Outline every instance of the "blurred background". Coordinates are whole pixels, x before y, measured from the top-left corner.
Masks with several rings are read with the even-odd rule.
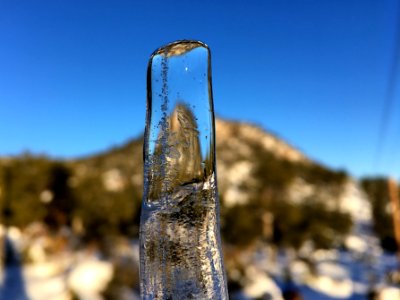
[[[400,0],[299,1],[154,1],[143,3],[128,1],[0,1],[0,200],[1,272],[0,299],[138,299],[138,231],[143,179],[142,144],[146,105],[146,70],[149,57],[156,48],[174,40],[193,39],[204,41],[211,47],[214,102],[216,115],[217,165],[221,210],[221,228],[230,295],[234,299],[400,299],[399,246],[400,234],[399,183],[400,173]]]

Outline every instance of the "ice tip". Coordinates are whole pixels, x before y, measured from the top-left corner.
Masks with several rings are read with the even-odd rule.
[[[172,42],[160,47],[153,52],[151,56],[151,58],[152,58],[157,55],[161,55],[166,57],[179,56],[184,54],[196,48],[201,47],[206,48],[209,52],[209,48],[207,44],[201,41],[197,40],[189,40],[183,39],[185,40],[179,40]]]

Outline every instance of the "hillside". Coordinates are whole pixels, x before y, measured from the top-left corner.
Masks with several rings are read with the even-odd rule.
[[[318,247],[327,247],[333,243],[338,243],[350,227],[349,210],[342,209],[341,200],[348,178],[344,172],[330,170],[312,161],[301,152],[277,137],[256,126],[244,123],[216,120],[217,167],[223,229],[226,241],[235,244],[246,245],[262,237],[274,240],[274,242],[299,247],[308,239],[316,239]],[[69,161],[54,161],[44,157],[37,157],[28,155],[1,160],[2,178],[11,178],[2,182],[3,198],[3,206],[10,202],[10,222],[19,226],[24,226],[37,219],[44,219],[54,225],[65,222],[72,225],[77,230],[96,237],[111,233],[118,233],[136,235],[139,219],[143,177],[142,154],[142,139],[138,138],[118,147],[90,156]],[[291,236],[291,226],[304,226],[304,235]],[[315,222],[331,232],[330,236],[322,235],[317,231]],[[330,217],[323,220],[313,217],[306,220],[308,214],[325,214]],[[237,233],[249,232],[239,240]],[[229,222],[239,218],[240,222]]]
[[[369,179],[362,182],[363,189],[343,171],[331,170],[313,161],[300,151],[278,137],[256,126],[245,123],[216,120],[216,137],[218,183],[221,206],[221,226],[225,263],[231,296],[243,292],[251,299],[260,297],[264,292],[271,293],[278,288],[271,278],[284,278],[288,268],[298,283],[307,284],[320,292],[336,295],[339,290],[348,296],[352,291],[352,284],[347,280],[336,280],[336,272],[333,276],[334,283],[344,285],[343,289],[320,290],[326,287],[315,272],[321,266],[359,279],[359,272],[351,273],[352,267],[341,271],[340,266],[349,264],[348,255],[352,255],[351,262],[357,264],[374,259],[379,262],[382,251],[381,245],[388,250],[395,251],[396,247],[390,227],[390,217],[387,211],[388,201],[385,179]],[[25,155],[0,159],[0,205],[2,209],[2,224],[10,226],[19,243],[24,262],[39,265],[52,259],[57,263],[67,248],[68,257],[99,253],[108,260],[109,268],[112,261],[117,274],[109,284],[105,293],[118,294],[128,286],[136,293],[138,288],[138,248],[136,242],[138,237],[143,177],[142,138],[137,138],[117,147],[89,156],[67,161],[57,161],[44,156]],[[367,283],[359,284],[363,288],[353,292],[367,294]],[[277,253],[285,253],[286,263],[281,263]],[[308,290],[303,287],[302,292],[315,296],[317,292]],[[366,274],[370,268],[367,263],[362,272]],[[371,229],[378,233],[381,244]],[[331,265],[333,257],[339,265]],[[274,299],[281,299],[278,293]]]

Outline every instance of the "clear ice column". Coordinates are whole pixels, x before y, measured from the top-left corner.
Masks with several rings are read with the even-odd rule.
[[[154,52],[149,61],[147,79],[147,110],[144,146],[144,187],[140,231],[140,257],[141,299],[228,299],[221,247],[219,219],[219,205],[215,165],[215,136],[213,103],[211,81],[210,50],[205,44],[195,41],[179,41],[160,48]]]

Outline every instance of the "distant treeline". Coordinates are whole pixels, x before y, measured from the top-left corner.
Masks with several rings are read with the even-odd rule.
[[[24,155],[10,159],[0,159],[0,203],[2,211],[2,223],[23,228],[34,221],[44,222],[51,228],[55,230],[63,226],[69,226],[85,240],[100,239],[109,235],[124,235],[134,238],[138,237],[142,188],[142,177],[141,140],[136,140],[121,148],[117,148],[107,153],[72,161],[55,161],[43,156]],[[312,242],[315,248],[343,247],[343,239],[353,226],[350,215],[327,203],[326,194],[333,201],[340,196],[344,184],[348,178],[345,172],[336,172],[315,164],[304,164],[289,162],[277,158],[256,145],[251,145],[254,152],[252,159],[258,163],[252,180],[240,187],[245,192],[251,195],[246,203],[229,206],[225,204],[224,190],[220,190],[222,235],[225,243],[238,247],[247,247],[260,240],[272,243],[277,246],[299,248],[306,242]],[[395,250],[391,220],[387,210],[388,196],[384,179],[364,179],[362,184],[371,200],[376,231],[386,249]],[[315,187],[318,192],[298,203],[291,201],[288,195],[288,189],[295,178],[299,178]],[[223,156],[223,148],[218,155]],[[219,163],[227,163],[222,159]]]

